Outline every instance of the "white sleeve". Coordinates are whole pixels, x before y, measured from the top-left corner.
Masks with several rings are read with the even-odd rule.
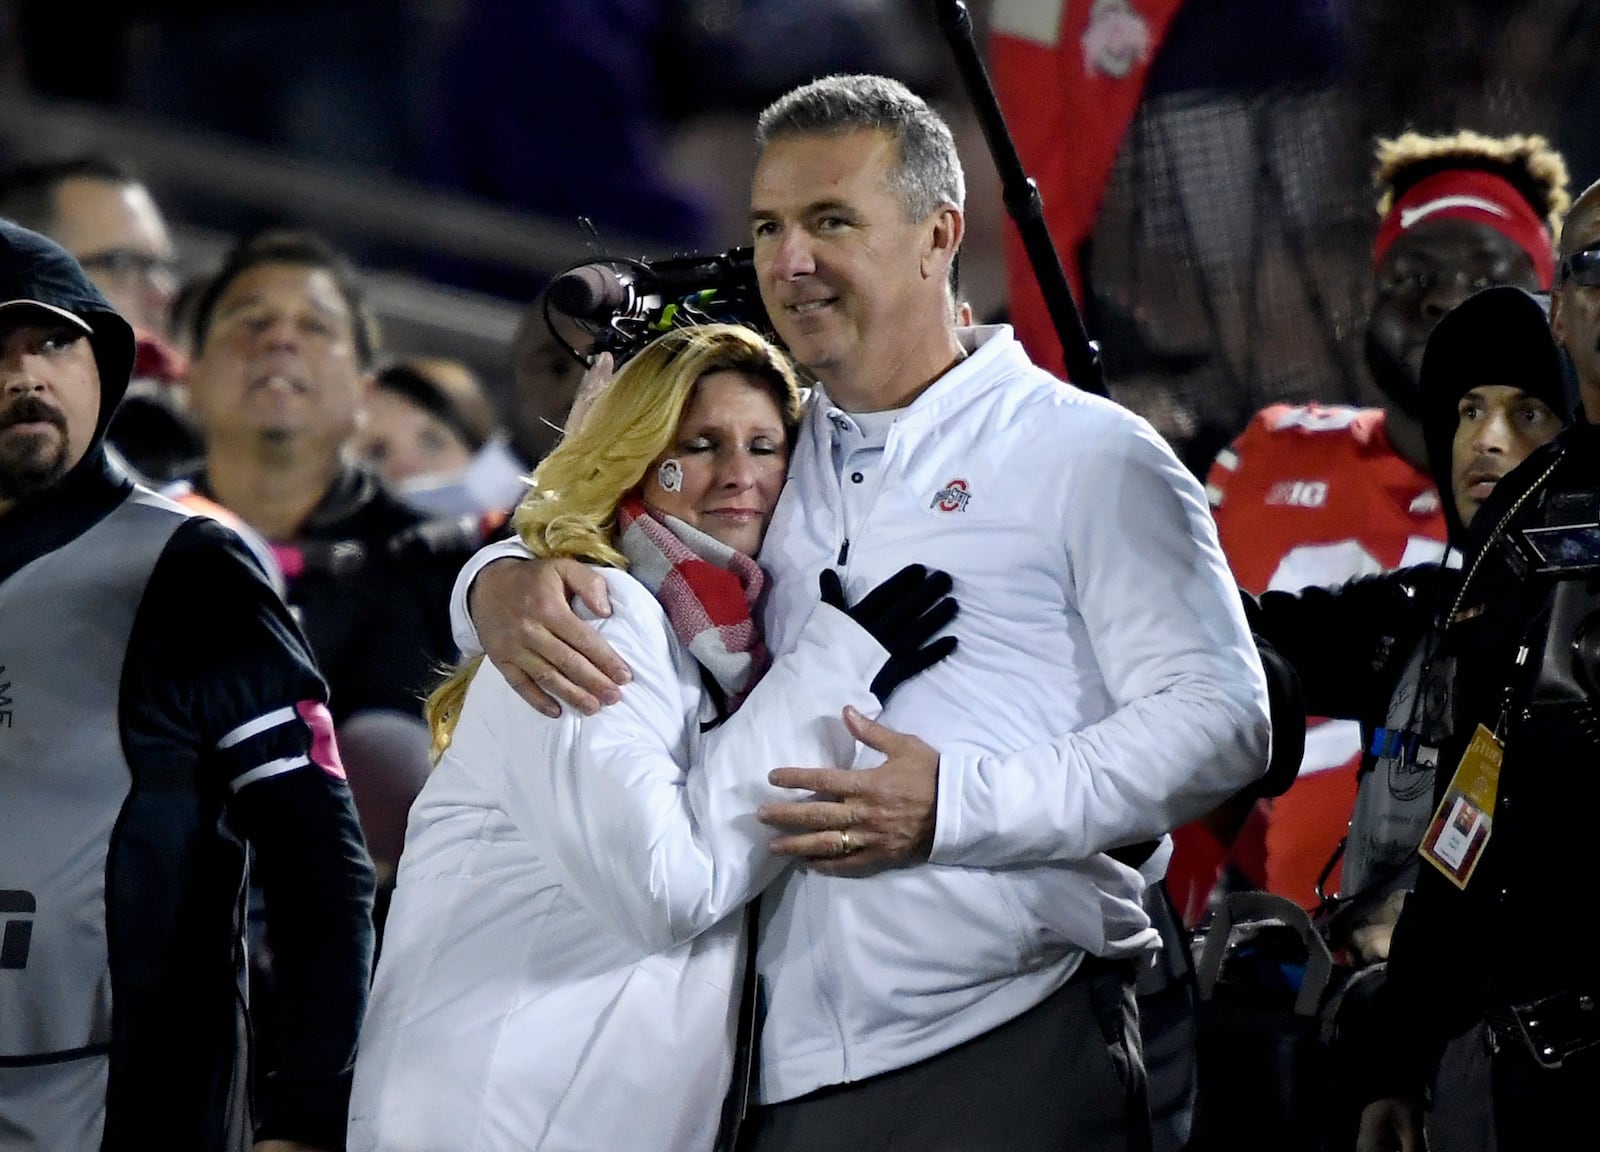
[[[767,784],[767,772],[781,766],[848,766],[855,746],[839,715],[847,704],[874,716],[879,709],[867,686],[884,661],[885,651],[847,616],[823,605],[812,617],[792,654],[775,663],[741,708],[703,740],[699,762],[685,770],[682,760],[691,742],[686,726],[697,723],[698,693],[686,702],[664,616],[646,590],[608,575],[614,613],[595,625],[636,674],[618,702],[587,718],[563,714],[557,746],[544,763],[508,762],[510,816],[532,835],[567,881],[569,893],[624,937],[653,952],[691,938],[742,906],[777,876],[786,861],[767,850],[773,833],[754,818],[757,806],[794,794]]]
[[[1236,587],[1221,551],[1202,489],[1164,443],[1140,421],[1131,434],[1100,435],[1075,463],[1063,521],[1070,586],[1115,710],[1101,719],[1056,739],[1009,755],[942,754],[933,862],[991,868],[1056,860],[1077,860],[1108,849],[1154,839],[1200,816],[1259,776],[1266,768],[1270,728],[1265,678]]]
[[[482,644],[468,611],[468,597],[472,583],[488,564],[503,558],[532,559],[532,554],[520,538],[514,537],[482,546],[459,571],[452,589],[449,609],[453,637],[464,661],[483,654]]]

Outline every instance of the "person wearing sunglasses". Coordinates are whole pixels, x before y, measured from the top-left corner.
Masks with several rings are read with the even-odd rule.
[[[1600,397],[1600,192],[1594,184],[1581,194],[1566,218],[1556,285],[1552,293],[1552,329],[1565,349],[1575,373],[1579,394],[1585,397]]]
[[[1430,1077],[1444,1076],[1448,1059],[1474,1059],[1489,1075],[1492,1118],[1444,1135],[1430,1122],[1427,1147],[1440,1152],[1559,1147],[1591,1116],[1593,1090],[1600,1082],[1600,982],[1592,950],[1579,939],[1592,885],[1595,804],[1600,803],[1600,728],[1595,721],[1600,703],[1600,596],[1595,590],[1600,564],[1600,291],[1595,252],[1600,242],[1600,184],[1581,193],[1564,222],[1551,312],[1552,330],[1575,366],[1581,411],[1577,420],[1498,483],[1473,520],[1464,552],[1462,584],[1440,617],[1439,659],[1453,662],[1449,738],[1439,745],[1433,820],[1423,840],[1423,864],[1394,931],[1376,1017],[1384,1026],[1368,1076],[1377,1089],[1363,1124],[1360,1152],[1408,1152],[1421,1146],[1420,1104]],[[1442,822],[1459,814],[1464,801],[1477,808],[1463,854],[1455,854]],[[1462,1041],[1477,1033],[1480,1041],[1464,1052]]]

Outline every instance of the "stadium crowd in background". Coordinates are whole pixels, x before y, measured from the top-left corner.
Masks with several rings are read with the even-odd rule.
[[[432,246],[325,197],[253,198],[240,182],[195,180],[173,138],[257,147],[286,176],[315,165],[374,196],[513,210],[539,228],[582,230],[588,260],[745,250],[740,315],[789,358],[811,401],[760,560],[767,592],[724,632],[784,654],[811,615],[851,614],[903,674],[896,609],[871,589],[904,560],[928,558],[954,576],[960,646],[902,688],[882,720],[827,720],[837,764],[777,760],[749,809],[672,807],[690,844],[708,828],[775,854],[729,906],[690,899],[692,931],[721,946],[712,1080],[696,1085],[694,1134],[685,1147],[802,1148],[818,1142],[1207,1152],[1265,1136],[1285,1108],[1308,1152],[1485,1152],[1556,1139],[1600,1085],[1593,963],[1550,929],[1579,905],[1600,670],[1594,651],[1600,308],[1598,8],[1573,0],[1386,5],[1379,0],[974,0],[975,32],[1073,293],[1115,404],[1074,392],[1036,264],[1010,225],[972,90],[916,0],[380,3],[132,4],[93,22],[60,5],[13,0],[0,21],[0,557],[0,760],[20,768],[1,813],[0,1146],[117,1148],[145,1141],[171,1088],[173,1137],[185,1146],[291,1152],[340,1147],[355,1031],[417,796],[432,772],[422,701],[479,637],[465,622],[466,588],[517,722],[541,733],[598,733],[641,694],[573,616],[607,615],[596,587],[551,580],[595,560],[559,515],[533,551],[567,563],[462,567],[520,551],[512,510],[540,506],[537,466],[565,440],[609,462],[628,454],[568,417],[603,401],[612,371],[716,294],[622,289],[585,322],[586,347],[545,322],[553,268]],[[686,702],[668,752],[672,800],[728,709],[699,632],[675,619],[665,647]],[[1260,948],[1226,952],[1232,1002],[1192,974],[1191,939],[1264,892]],[[1293,703],[1297,671],[1312,709],[1299,776],[1268,773],[1264,707]],[[728,452],[709,432],[662,448],[634,493],[670,505],[698,457]],[[1307,1033],[1315,1060],[1230,1064],[1225,1118],[1214,1103],[1222,1031],[1260,1052]],[[670,1106],[672,1068],[644,1058],[571,1098],[609,1111],[638,1075]],[[1282,992],[1325,949],[1332,997],[1289,1011]],[[383,294],[378,278],[428,288],[433,328]],[[65,102],[42,134],[8,106],[9,93]],[[141,130],[77,138],[78,101]],[[529,901],[580,902],[592,886],[556,873]],[[383,1096],[425,1103],[428,1054]],[[1295,746],[1304,709],[1273,713],[1272,751]],[[479,750],[521,742],[484,713],[473,716]],[[189,991],[204,1011],[163,1035],[162,1016]],[[1315,938],[1305,957],[1272,955],[1275,929]],[[1159,982],[1151,961],[1168,891],[1175,900]],[[524,1114],[483,1145],[535,1141]],[[68,789],[34,787],[49,764],[77,773]],[[581,483],[568,452],[546,475]],[[506,847],[487,824],[459,841]]]

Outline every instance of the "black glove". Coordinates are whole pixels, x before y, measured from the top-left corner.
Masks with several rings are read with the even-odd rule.
[[[851,607],[845,603],[841,579],[836,571],[824,568],[819,578],[822,601],[846,613],[886,649],[890,656],[869,686],[881,704],[898,685],[942,660],[957,648],[955,636],[932,638],[952,621],[959,609],[956,600],[949,595],[953,585],[949,574],[912,563],[878,585]]]

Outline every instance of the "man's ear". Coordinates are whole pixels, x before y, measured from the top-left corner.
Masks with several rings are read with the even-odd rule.
[[[1565,348],[1564,319],[1564,313],[1563,304],[1564,294],[1563,290],[1558,288],[1551,294],[1550,311],[1550,324],[1553,336],[1558,344]]]
[[[944,204],[935,210],[927,220],[921,270],[924,277],[944,281],[948,279],[950,264],[954,259],[964,237],[965,219],[963,211],[954,205]]]

